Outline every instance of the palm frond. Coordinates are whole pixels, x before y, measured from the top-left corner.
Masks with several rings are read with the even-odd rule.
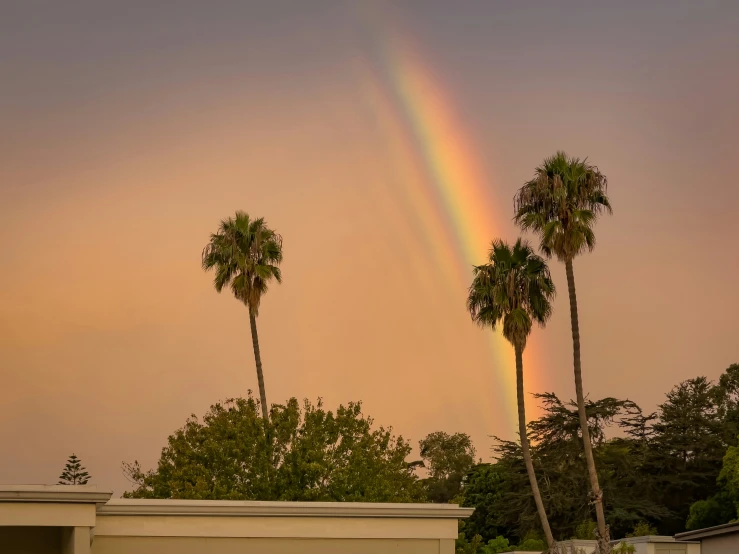
[[[558,152],[553,156],[545,159],[542,165],[535,169],[534,177],[520,188],[514,198],[514,221],[524,230],[532,230],[540,236],[540,250],[547,256],[555,255],[561,260],[571,259],[586,250],[592,250],[595,243],[594,226],[600,214],[613,212],[607,193],[607,179],[596,166],[589,164],[587,159],[572,158],[563,152]]]
[[[203,269],[207,271],[215,269],[214,286],[218,292],[228,285],[237,299],[247,305],[252,315],[257,315],[262,296],[267,293],[269,282],[273,279],[281,284],[282,277],[279,265],[283,260],[282,237],[267,226],[264,218],[252,219],[246,212],[238,211],[233,216],[220,221],[218,232],[211,235],[210,240],[203,250],[201,260]]]
[[[551,301],[556,293],[546,262],[536,254],[527,242],[519,238],[512,247],[500,239],[492,242],[487,264],[473,267],[473,280],[468,292],[467,308],[474,322],[480,326],[495,329],[502,325],[503,336],[513,344],[524,347],[534,321],[543,326],[552,314]]]

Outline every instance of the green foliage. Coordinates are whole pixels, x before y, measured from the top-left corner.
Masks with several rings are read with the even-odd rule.
[[[683,530],[689,516],[690,506],[695,502],[712,496],[719,491],[717,477],[721,469],[722,460],[728,446],[719,408],[720,390],[703,376],[679,383],[667,395],[667,400],[659,406],[658,418],[652,426],[652,434],[644,460],[644,470],[651,475],[650,486],[655,498],[673,514],[659,522],[660,533],[672,535]]]
[[[302,409],[295,398],[283,406],[275,405],[268,421],[258,415],[259,404],[250,396],[246,399],[236,399],[212,406],[201,421],[193,415],[183,427],[170,436],[155,470],[144,472],[138,463],[124,464],[124,472],[136,487],[125,497],[154,498],[257,500],[395,502],[416,502],[424,500],[423,488],[406,460],[412,448],[403,438],[393,436],[391,430],[380,427],[374,428],[372,419],[361,414],[361,403],[351,403],[332,412],[324,409],[320,400],[315,406],[305,400]]]
[[[593,540],[596,538],[597,522],[590,520],[586,520],[577,526],[575,530],[574,539],[585,540]]]
[[[561,538],[569,538],[578,534],[577,523],[592,519],[594,515],[588,500],[587,471],[583,454],[577,409],[574,403],[563,403],[554,394],[535,395],[542,403],[544,414],[529,424],[529,434],[535,447],[533,453],[543,495],[547,500],[547,512],[555,535]],[[633,466],[636,447],[627,440],[607,441],[605,429],[614,425],[622,427],[640,416],[639,408],[632,402],[607,398],[597,401],[586,401],[586,409],[600,474],[600,479],[607,493],[608,522],[616,536],[621,536],[641,519],[663,517],[667,512],[652,500],[634,494],[635,486],[641,484],[642,476]],[[537,528],[534,511],[529,500],[521,490],[526,484],[520,448],[516,443],[499,440],[496,447],[501,468],[506,468],[504,494],[505,509],[500,508],[496,521],[502,526],[512,529],[515,535],[520,536],[530,529]],[[489,537],[481,533],[485,540]]]
[[[68,459],[64,469],[59,478],[58,484],[65,485],[83,485],[87,484],[90,478],[88,473],[77,456],[73,453]]]
[[[520,543],[513,548],[513,550],[518,550],[522,552],[542,552],[546,547],[546,542],[542,539],[541,534],[538,530],[533,530],[526,533]]]
[[[730,446],[723,459],[723,464],[718,481],[723,487],[724,495],[716,497],[717,503],[721,500],[728,500],[734,503],[735,508],[733,517],[736,517],[739,510],[739,446]],[[721,520],[725,518],[729,511],[725,507],[725,501]]]
[[[456,543],[456,554],[499,554],[513,551],[534,552],[541,552],[545,549],[546,545],[545,541],[535,533],[525,537],[519,545],[512,545],[507,538],[501,536],[497,536],[486,543],[483,542],[482,538],[479,534],[475,535],[468,539],[466,534],[463,531],[465,527],[464,522],[460,522],[460,533]]]
[[[731,364],[720,377],[718,385],[714,390],[716,394],[718,409],[718,415],[723,425],[724,433],[724,441],[731,446],[736,446],[739,433],[739,364]]]
[[[600,481],[605,494],[607,519],[613,537],[646,532],[639,522],[649,522],[649,533],[671,535],[681,531],[726,523],[738,516],[735,502],[739,501],[739,448],[734,431],[739,375],[739,365],[733,364],[714,385],[702,377],[680,383],[669,392],[665,401],[654,414],[644,414],[634,402],[609,398],[585,403]],[[558,539],[585,536],[585,526],[578,527],[577,522],[593,521],[594,513],[587,499],[588,486],[576,405],[572,402],[564,403],[552,394],[536,395],[543,407],[543,415],[528,424],[534,462],[552,530]],[[520,446],[517,442],[497,440],[495,448],[496,462],[475,465],[463,481],[460,504],[476,508],[464,531],[469,539],[479,533],[483,545],[498,536],[505,536],[514,544],[522,541],[527,532],[540,529],[534,504],[530,494]],[[611,427],[621,428],[621,436],[608,439]]]
[[[482,549],[482,554],[498,554],[506,552],[510,552],[514,547],[510,545],[509,540],[501,536],[497,536],[496,538],[489,541],[487,543]]]
[[[625,536],[641,521],[651,522],[658,534],[671,535],[684,530],[726,523],[738,515],[733,501],[739,500],[739,453],[733,433],[738,417],[739,366],[733,364],[714,385],[702,377],[681,382],[671,390],[655,414],[645,414],[632,402],[609,399],[585,402],[600,480],[605,494],[607,519],[613,536]],[[577,535],[574,522],[593,518],[591,507],[587,502],[587,485],[577,413],[574,403],[562,403],[555,395],[538,395],[544,407],[544,416],[528,424],[535,464],[551,525],[556,536],[562,538]],[[481,502],[482,510],[498,529],[476,525],[475,529],[485,541],[498,535],[519,536],[528,529],[537,528],[535,510],[526,492],[526,481],[519,445],[501,440],[498,444],[498,461],[485,473],[495,475],[494,488],[504,507],[489,507],[490,503]],[[611,426],[620,427],[624,436],[608,439],[607,432]],[[477,482],[473,491],[485,490],[483,484]]]
[[[460,501],[461,506],[476,508],[473,513],[465,522],[466,535],[471,538],[478,534],[488,541],[500,535],[508,536],[512,534],[513,529],[504,523],[507,516],[507,507],[506,498],[509,488],[507,479],[510,474],[504,462],[503,461],[494,464],[482,463],[474,466],[464,479]]]
[[[444,432],[434,432],[419,442],[420,452],[424,467],[428,470],[428,477],[423,482],[427,492],[427,497],[431,502],[442,503],[448,503],[458,495],[461,489],[462,480],[472,467],[475,459],[475,450],[470,438],[467,434],[457,433],[450,435]]]
[[[635,546],[624,542],[622,542],[611,550],[612,554],[635,554],[636,550]]]
[[[686,523],[686,530],[695,530],[724,524],[729,522],[737,517],[737,508],[728,492],[724,490],[709,498],[704,500],[700,500],[692,504],[690,508],[689,516]]]
[[[516,551],[529,552],[536,552],[540,553],[544,551],[546,547],[546,543],[543,539],[535,538],[527,538],[514,548]]]
[[[459,521],[459,534],[455,544],[455,554],[480,554],[482,539],[479,535],[465,533],[465,521]]]
[[[655,527],[644,521],[640,521],[640,522],[636,524],[632,531],[625,536],[630,537],[638,537],[656,535],[658,530]]]

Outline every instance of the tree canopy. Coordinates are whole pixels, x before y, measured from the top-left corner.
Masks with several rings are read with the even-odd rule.
[[[194,415],[168,439],[155,470],[143,471],[138,462],[124,463],[124,472],[135,486],[125,497],[150,498],[321,501],[413,502],[425,499],[422,485],[406,460],[411,451],[409,443],[382,426],[375,427],[372,418],[363,415],[360,403],[350,403],[333,411],[326,410],[320,400],[315,405],[306,400],[302,405],[294,398],[283,405],[275,405],[269,419],[260,418],[258,402],[250,396],[245,399],[236,399],[213,405],[201,420]]]
[[[671,535],[682,531],[726,523],[737,518],[739,506],[739,448],[736,435],[737,379],[739,368],[736,364],[729,367],[716,384],[703,377],[686,380],[673,387],[655,413],[644,413],[633,401],[610,398],[586,402],[586,411],[601,483],[605,492],[607,520],[614,537],[652,533]],[[587,478],[575,403],[561,401],[555,394],[536,395],[544,410],[544,415],[528,424],[533,457],[552,529],[557,539],[584,538],[593,527],[594,512],[587,499]],[[515,442],[496,438],[494,462],[475,465],[465,477],[459,497],[462,505],[475,507],[475,512],[462,528],[463,540],[460,544],[469,549],[479,534],[475,554],[486,554],[485,545],[501,536],[516,544],[530,533],[539,531],[535,506],[526,488],[526,476],[520,445]]]
[[[422,480],[415,473],[421,462],[411,462],[411,444],[363,414],[361,403],[351,403],[328,411],[320,400],[315,403],[293,399],[275,407],[268,421],[259,416],[259,402],[250,396],[213,405],[202,418],[193,416],[170,436],[155,468],[146,472],[135,462],[123,466],[134,487],[125,497],[158,498],[410,502],[449,501],[476,508],[474,514],[462,525],[459,552],[490,554],[544,542],[519,443],[495,437],[492,461],[476,463],[474,447],[465,433],[432,432],[418,443],[426,474]],[[735,435],[737,367],[732,364],[715,384],[703,377],[685,380],[671,389],[655,413],[644,413],[633,401],[610,398],[586,401],[588,424],[605,496],[608,521],[615,537],[653,533],[671,535],[680,531],[725,523],[737,519],[739,504],[739,446]],[[594,513],[587,497],[588,486],[576,405],[550,393],[534,395],[543,408],[542,416],[528,424],[532,455],[553,533],[558,540],[593,537]]]
[[[429,502],[448,503],[458,495],[461,489],[462,480],[474,465],[476,452],[469,435],[462,433],[449,434],[441,431],[432,433],[419,442],[420,454],[428,474],[427,478],[423,480]]]

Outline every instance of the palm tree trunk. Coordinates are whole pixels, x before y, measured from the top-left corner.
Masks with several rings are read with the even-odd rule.
[[[523,364],[522,357],[523,347],[519,345],[515,345],[517,392],[519,432],[523,456],[532,492],[541,524],[544,531],[550,552],[556,552],[556,544],[554,540],[545,510],[536,478],[530,452],[527,434],[525,408],[525,401],[523,381]]]
[[[573,357],[576,394],[584,450],[590,482],[591,493],[595,507],[598,527],[598,551],[602,554],[609,554],[611,550],[609,533],[606,525],[603,506],[602,493],[600,489],[594,459],[591,440],[588,427],[583,390],[581,366],[579,324],[573,262],[570,258],[565,263],[570,304],[572,336],[573,342]]]
[[[266,397],[263,373],[256,322],[256,316],[250,313],[250,323],[254,354],[256,366],[262,414],[264,419],[268,420],[268,409]]]

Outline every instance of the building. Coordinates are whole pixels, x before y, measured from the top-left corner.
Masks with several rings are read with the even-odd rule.
[[[678,537],[651,535],[650,536],[634,537],[627,538],[610,542],[614,547],[623,542],[635,546],[635,554],[704,554],[701,550],[701,545],[698,541],[676,539]]]
[[[471,516],[473,509],[441,504],[401,504],[160,500],[111,499],[111,493],[100,491],[94,486],[0,486],[0,551],[4,554],[158,554],[171,552],[181,554],[249,554],[326,554],[394,552],[405,554],[454,554],[459,520]]]
[[[701,545],[701,554],[735,554],[739,553],[739,522],[737,522],[681,533],[674,537],[679,540],[699,541]]]

